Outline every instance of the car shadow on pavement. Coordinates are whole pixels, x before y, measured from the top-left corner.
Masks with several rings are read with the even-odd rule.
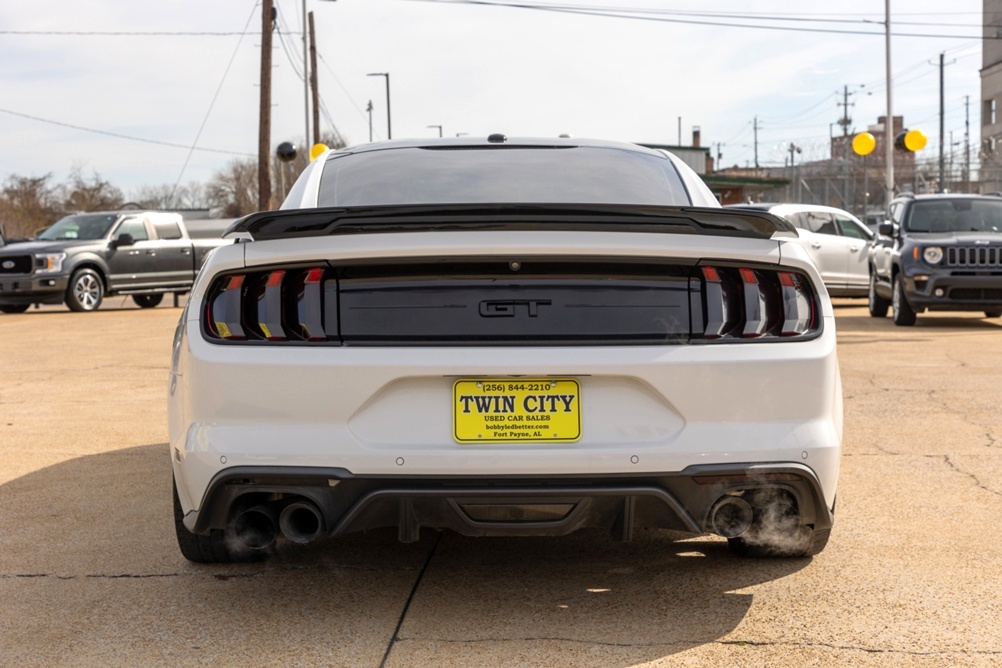
[[[562,538],[472,538],[426,530],[416,544],[399,544],[392,529],[318,540],[306,546],[280,544],[272,557],[249,565],[197,565],[182,559],[174,538],[167,445],[155,444],[82,457],[49,466],[0,485],[0,610],[0,654],[20,665],[55,665],[71,646],[76,664],[137,665],[133,650],[149,665],[381,665],[473,665],[524,665],[629,666],[665,657],[703,644],[740,641],[730,637],[754,604],[754,593],[740,590],[791,576],[811,563],[810,559],[748,560],[731,556],[724,540],[658,531],[638,532],[631,543],[613,542],[605,532],[581,531]],[[74,620],[53,628],[53,618]]]

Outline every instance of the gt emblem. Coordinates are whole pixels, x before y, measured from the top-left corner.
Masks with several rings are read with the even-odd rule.
[[[539,307],[549,305],[553,302],[549,300],[486,300],[479,303],[479,314],[483,317],[514,317],[521,311],[520,307],[524,307],[525,314],[529,317],[538,317]]]

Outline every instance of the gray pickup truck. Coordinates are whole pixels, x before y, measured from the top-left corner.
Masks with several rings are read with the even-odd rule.
[[[74,214],[61,219],[32,240],[10,243],[0,248],[0,313],[23,313],[33,304],[56,304],[64,302],[72,311],[93,311],[99,307],[104,297],[110,295],[131,295],[136,304],[144,308],[156,307],[167,293],[184,294],[188,292],[208,252],[220,245],[233,242],[217,238],[192,239],[179,214],[153,211],[118,211]]]

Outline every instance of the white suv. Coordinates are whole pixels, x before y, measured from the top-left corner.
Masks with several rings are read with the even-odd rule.
[[[607,528],[617,539],[628,540],[637,526],[720,534],[743,555],[813,555],[825,547],[833,521],[842,431],[842,402],[833,313],[817,271],[795,240],[792,225],[767,213],[721,209],[697,175],[671,154],[627,144],[562,139],[514,140],[492,137],[379,143],[323,154],[305,170],[280,211],[256,213],[235,223],[228,235],[245,241],[216,249],[202,270],[177,328],[170,378],[169,419],[177,539],[184,557],[201,563],[252,559],[284,545],[376,527],[396,526],[401,541],[417,541],[421,528],[449,529],[468,535],[562,535],[586,526]]]

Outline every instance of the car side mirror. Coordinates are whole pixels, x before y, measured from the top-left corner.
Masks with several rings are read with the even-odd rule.
[[[130,246],[135,244],[135,240],[131,234],[127,233],[123,233],[116,238],[112,240],[111,245],[112,248],[116,248],[124,246]]]
[[[889,221],[885,221],[880,223],[878,227],[878,232],[879,236],[886,237],[893,237],[894,233],[894,224]]]

